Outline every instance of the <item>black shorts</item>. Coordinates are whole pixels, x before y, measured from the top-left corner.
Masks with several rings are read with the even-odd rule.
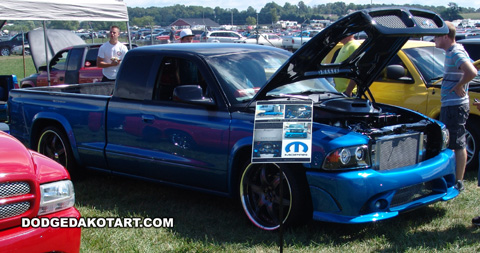
[[[110,79],[105,76],[103,76],[102,81],[103,82],[108,82],[115,81],[115,79]]]
[[[444,123],[449,131],[450,140],[448,148],[456,150],[466,148],[466,130],[465,126],[468,118],[469,112],[469,103],[460,105],[441,107],[440,121]]]

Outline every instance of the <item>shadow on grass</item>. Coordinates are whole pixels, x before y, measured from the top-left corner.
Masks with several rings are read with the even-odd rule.
[[[232,243],[254,245],[278,245],[278,232],[265,232],[252,225],[245,215],[240,205],[236,200],[158,184],[116,176],[95,173],[82,181],[75,182],[76,198],[77,207],[93,208],[102,213],[106,213],[121,217],[147,217],[174,218],[174,227],[170,228],[179,236],[189,241],[206,242],[221,245]],[[454,243],[460,239],[467,245],[475,244],[478,240],[478,233],[471,232],[477,229],[472,227],[456,226],[450,227],[442,231],[435,229],[420,229],[436,220],[441,219],[445,216],[446,212],[445,208],[434,206],[428,206],[385,221],[373,223],[351,225],[327,223],[312,221],[306,225],[292,228],[285,231],[284,238],[285,245],[297,247],[321,245],[340,246],[357,241],[364,241],[379,237],[385,238],[389,243],[388,248],[382,248],[386,251],[405,251],[409,249],[421,247],[427,250],[434,250]]]

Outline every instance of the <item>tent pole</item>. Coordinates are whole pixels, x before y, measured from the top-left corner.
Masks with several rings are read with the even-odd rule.
[[[129,21],[126,22],[127,28],[127,32],[129,47],[129,49],[132,49],[131,34],[130,35]]]
[[[48,58],[48,50],[47,43],[48,39],[46,25],[46,20],[44,20],[43,23],[44,36],[45,52],[46,61],[47,71],[47,79],[48,85],[49,87],[51,83],[50,76],[50,66]]]

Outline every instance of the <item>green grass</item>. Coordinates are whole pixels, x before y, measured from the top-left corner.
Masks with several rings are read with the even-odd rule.
[[[19,81],[25,77],[30,75],[36,72],[31,56],[25,56],[25,59],[21,56],[10,55],[12,56],[0,56],[0,75],[12,75],[12,74],[16,75]],[[25,66],[24,64],[25,61]]]
[[[250,224],[239,204],[235,200],[167,186],[159,184],[102,174],[92,174],[86,179],[75,183],[76,197],[76,206],[84,217],[147,217],[174,218],[174,228],[83,228],[82,234],[81,252],[113,251],[146,252],[168,251],[179,252],[275,252],[279,251],[279,233],[262,231]],[[480,251],[480,230],[471,225],[471,219],[480,213],[480,189],[476,185],[476,173],[470,171],[466,176],[466,190],[454,200],[438,203],[406,213],[392,219],[375,223],[354,225],[334,224],[312,221],[306,225],[286,230],[284,236],[284,248],[286,252],[473,252]]]

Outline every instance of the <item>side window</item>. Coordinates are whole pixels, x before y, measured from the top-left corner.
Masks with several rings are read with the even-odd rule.
[[[80,69],[81,68],[83,53],[84,49],[82,48],[75,48],[77,49],[72,49],[68,58],[68,63],[67,70],[70,71],[76,71]]]
[[[186,59],[173,57],[165,57],[162,61],[160,67],[158,79],[155,86],[153,100],[164,100],[171,101],[173,96],[173,92],[175,87],[183,85],[199,85],[202,89],[205,94],[206,90],[206,83],[203,78],[199,70],[197,65],[191,61]]]
[[[63,51],[65,52],[58,53],[54,58],[50,67],[53,69],[60,70],[66,70],[66,62],[68,55],[68,51]]]
[[[86,56],[85,62],[85,66],[88,67],[96,67],[97,65],[97,57],[99,48],[92,48],[94,49],[89,49]]]
[[[146,54],[137,54],[130,56],[127,54],[121,65],[117,75],[116,84],[117,84],[113,96],[126,99],[138,100],[151,99],[152,90],[150,84],[154,73],[156,74],[156,67],[154,63],[157,55],[144,53]]]

